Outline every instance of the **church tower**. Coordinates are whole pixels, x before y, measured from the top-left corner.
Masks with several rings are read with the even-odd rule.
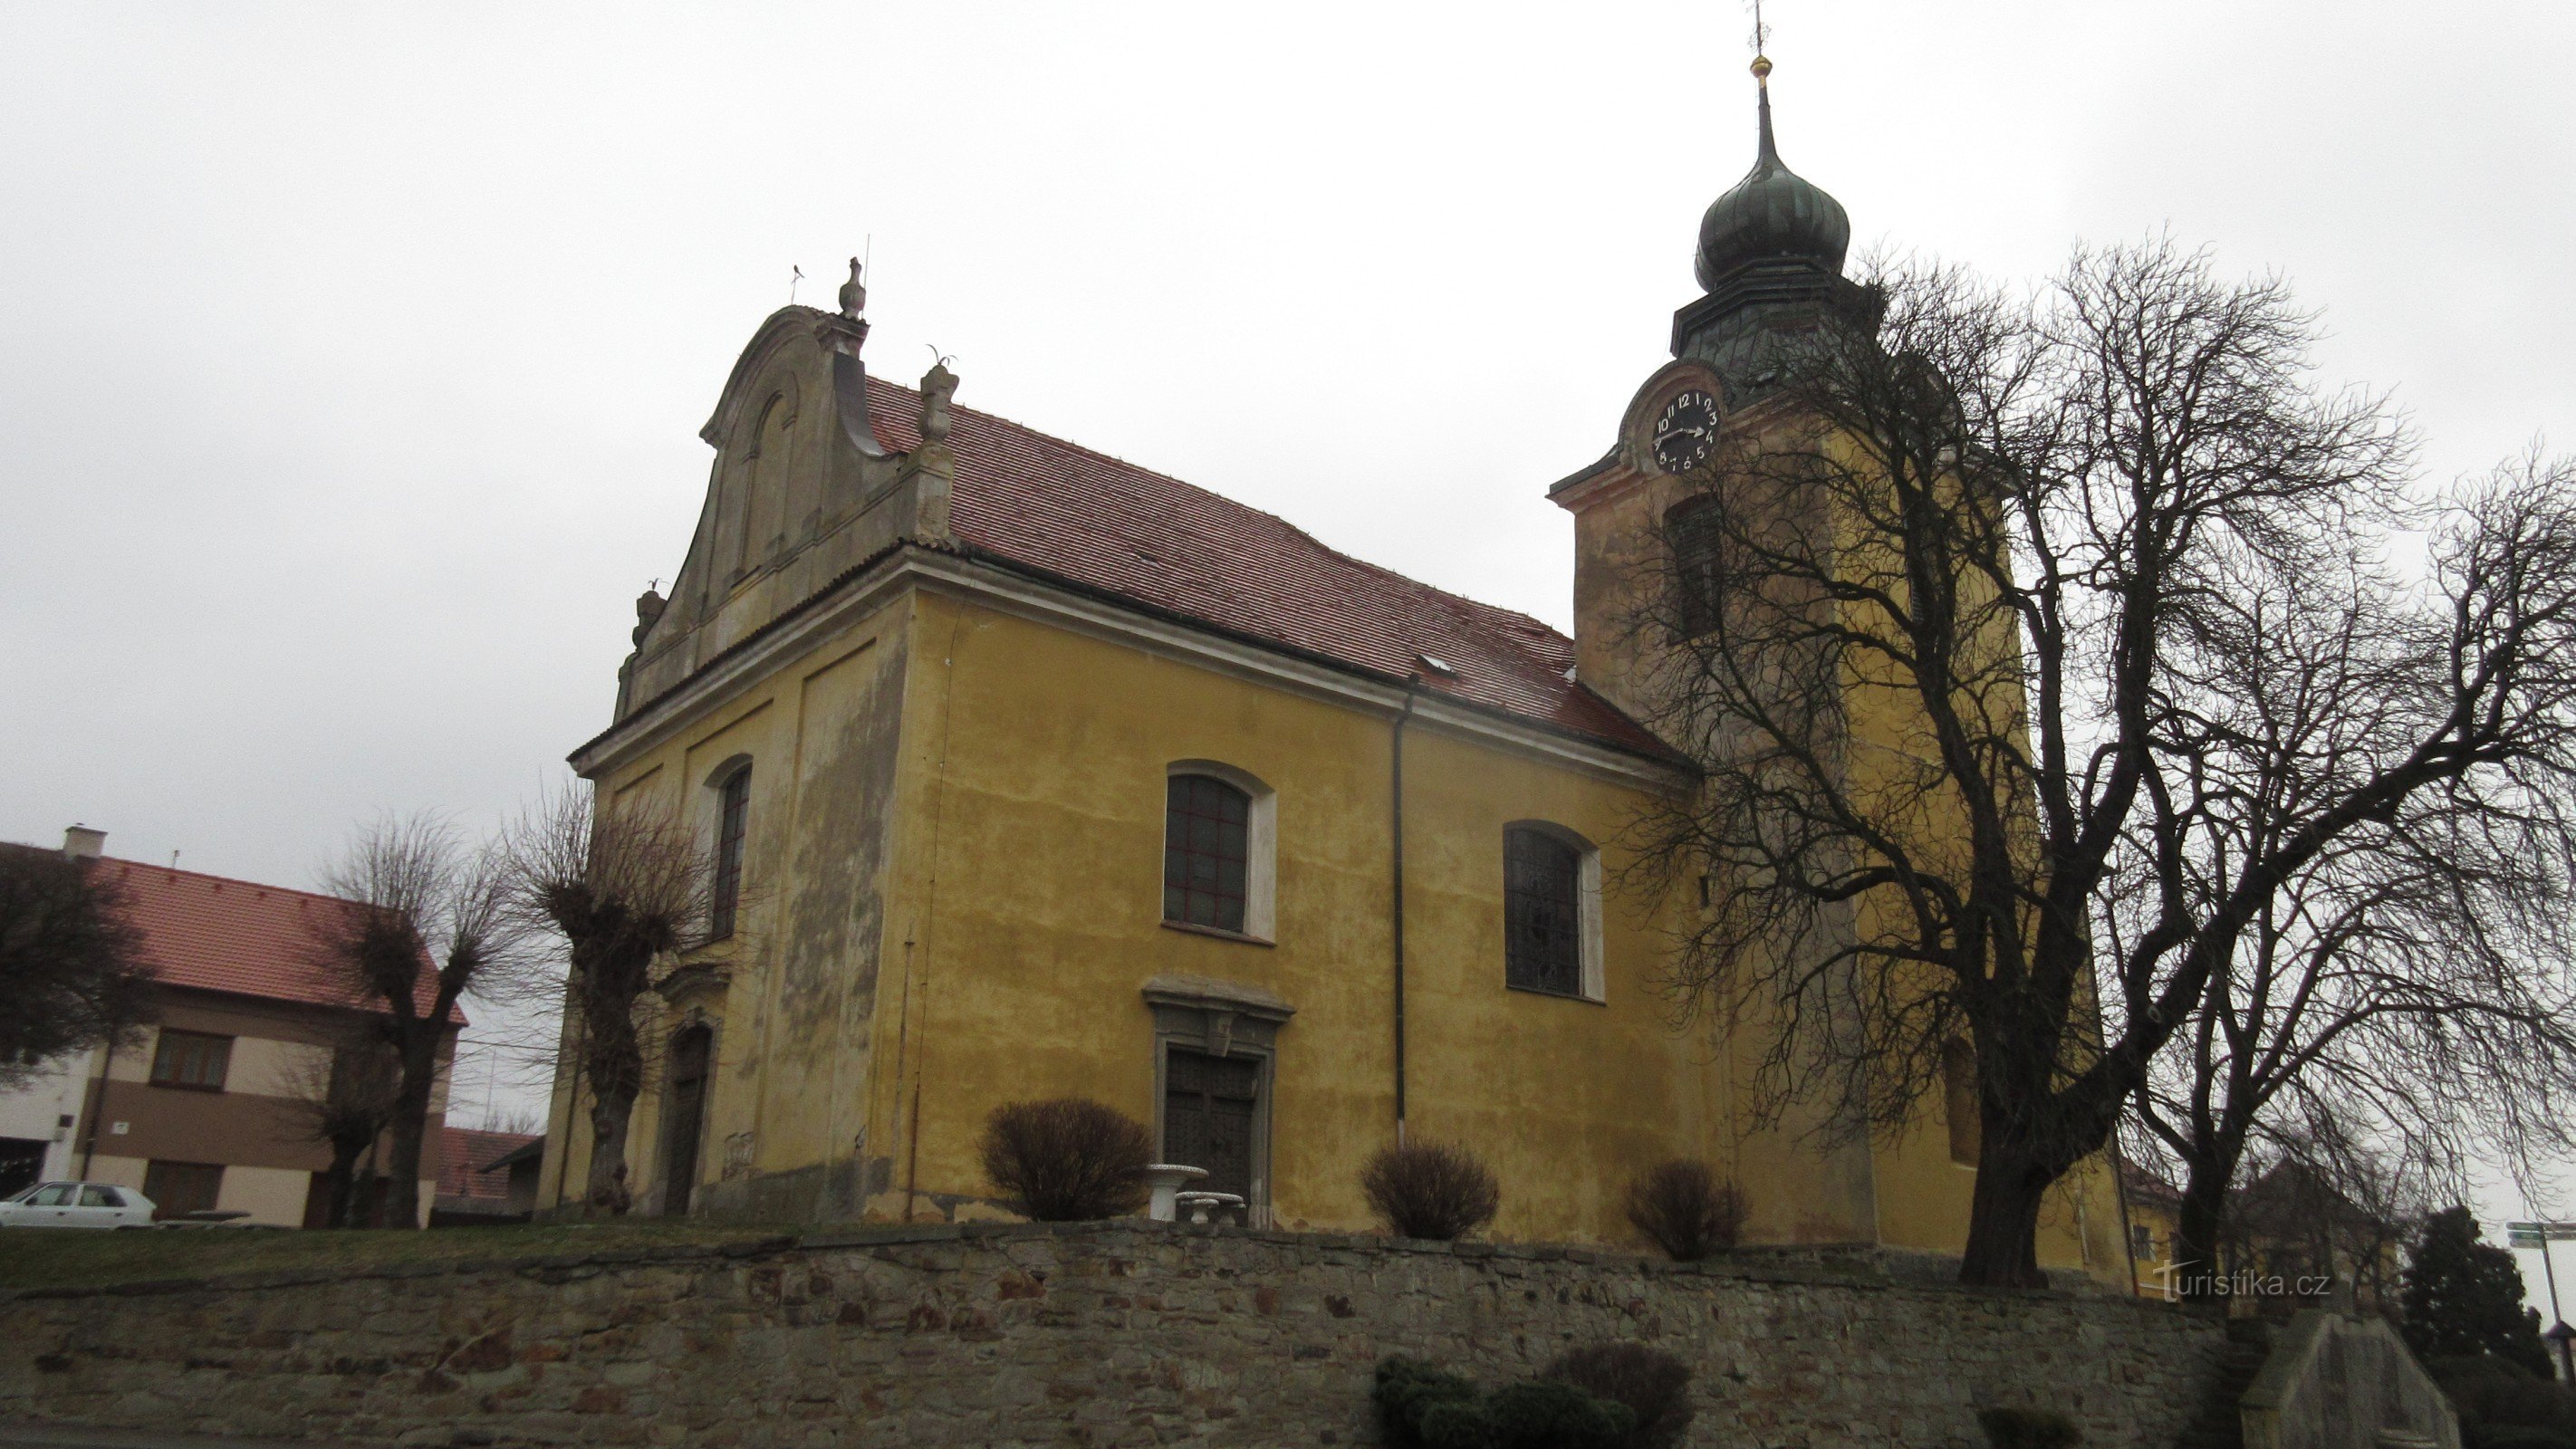
[[[1843,276],[1851,224],[1838,200],[1789,169],[1779,156],[1768,84],[1772,62],[1758,55],[1751,66],[1757,85],[1757,152],[1752,168],[1704,212],[1693,267],[1703,295],[1675,312],[1671,346],[1674,359],[1647,378],[1622,417],[1616,442],[1600,460],[1553,485],[1548,497],[1577,516],[1575,631],[1578,679],[1640,719],[1653,715],[1635,637],[1639,589],[1655,571],[1639,567],[1636,551],[1660,536],[1665,518],[1690,492],[1683,480],[1712,456],[1721,430],[1762,427],[1787,355],[1838,312],[1849,315],[1873,305],[1871,292]]]

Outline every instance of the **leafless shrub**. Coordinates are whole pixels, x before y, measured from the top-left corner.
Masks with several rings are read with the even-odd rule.
[[[1475,1156],[1460,1145],[1432,1142],[1416,1142],[1384,1148],[1368,1161],[1362,1172],[1362,1188],[1368,1203],[1398,1237],[1451,1241],[1490,1223],[1499,1209],[1500,1191],[1496,1176]]]
[[[522,817],[508,839],[510,898],[518,919],[561,940],[566,949],[564,993],[576,1112],[587,1093],[592,1140],[584,1202],[594,1211],[620,1215],[632,1205],[628,1135],[635,1102],[644,1088],[649,1064],[641,1018],[660,963],[687,945],[708,908],[714,872],[709,854],[676,815],[658,805],[593,798],[585,786],[576,786],[550,796]]]
[[[1626,1214],[1632,1225],[1676,1261],[1697,1261],[1736,1244],[1746,1210],[1742,1194],[1733,1184],[1722,1182],[1705,1162],[1694,1160],[1670,1160],[1651,1169],[1631,1183],[1626,1196]]]
[[[1085,1098],[1066,1098],[1006,1104],[990,1114],[980,1145],[982,1164],[989,1181],[1021,1211],[1037,1221],[1091,1221],[1134,1213],[1151,1193],[1141,1174],[1152,1158],[1153,1142],[1147,1128],[1107,1105]]]
[[[1560,1356],[1543,1371],[1542,1377],[1568,1383],[1599,1399],[1626,1405],[1635,1416],[1635,1426],[1625,1441],[1629,1449],[1666,1449],[1681,1442],[1695,1414],[1689,1395],[1691,1372],[1681,1360],[1670,1354],[1630,1340],[1579,1347]]]

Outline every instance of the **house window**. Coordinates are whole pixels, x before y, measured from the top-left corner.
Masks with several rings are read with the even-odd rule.
[[[1508,827],[1504,839],[1506,982],[1511,988],[1596,1000],[1602,997],[1598,897],[1598,855],[1589,845],[1557,828],[1533,824]]]
[[[1972,1049],[1966,1043],[1953,1041],[1942,1052],[1944,1100],[1951,1161],[1960,1165],[1975,1166],[1981,1157],[1981,1122],[1976,1065]]]
[[[751,768],[747,764],[727,775],[718,787],[719,807],[709,919],[708,940],[717,941],[733,936],[740,894]]]
[[[2155,1257],[2153,1232],[2149,1226],[2144,1224],[2134,1224],[2131,1229],[2131,1250],[2134,1257],[2141,1260],[2151,1260]]]
[[[1665,530],[1674,554],[1675,619],[1684,638],[1696,638],[1717,628],[1723,583],[1721,537],[1722,515],[1717,498],[1701,497],[1684,501],[1665,514]]]
[[[167,1219],[187,1213],[213,1211],[217,1206],[224,1169],[221,1165],[152,1160],[148,1163],[143,1194],[153,1202],[155,1220]]]
[[[1167,789],[1164,920],[1240,933],[1246,930],[1250,880],[1250,793],[1223,780],[1201,774],[1173,774]]]
[[[213,1091],[223,1090],[227,1074],[230,1049],[234,1040],[230,1037],[164,1029],[159,1035],[151,1075],[153,1084]]]

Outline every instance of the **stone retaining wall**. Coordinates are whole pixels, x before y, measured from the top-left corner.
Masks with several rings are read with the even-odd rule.
[[[1897,1280],[1869,1260],[1751,1254],[1685,1267],[1562,1248],[1394,1243],[1373,1239],[1122,1224],[889,1230],[684,1250],[15,1295],[0,1356],[0,1416],[196,1432],[420,1444],[959,1445],[1358,1445],[1378,1442],[1366,1399],[1375,1362],[1391,1351],[1436,1360],[1496,1381],[1534,1372],[1569,1344],[1633,1337],[1690,1362],[1699,1409],[1692,1445],[1927,1448],[1982,1443],[1972,1410],[1990,1402],[2058,1407],[2083,1423],[2088,1449],[2167,1449],[2216,1382],[2223,1334],[2215,1319],[2158,1304],[2090,1295],[1976,1292]]]

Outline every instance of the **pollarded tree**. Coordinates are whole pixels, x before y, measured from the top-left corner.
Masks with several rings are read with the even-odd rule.
[[[521,822],[510,843],[512,891],[522,919],[559,937],[565,948],[564,1000],[569,1054],[576,1076],[575,1111],[587,1091],[592,1142],[584,1201],[594,1211],[622,1215],[633,1203],[627,1144],[632,1113],[652,1068],[644,1026],[649,992],[665,962],[703,932],[713,892],[713,858],[679,819],[652,805],[591,798],[579,787],[551,796]]]
[[[513,987],[525,966],[506,904],[504,863],[494,852],[469,850],[436,817],[416,816],[367,826],[324,874],[325,890],[347,902],[347,909],[309,916],[310,957],[321,971],[343,987],[351,1004],[367,1012],[392,1061],[394,1087],[384,1170],[388,1178],[385,1221],[404,1228],[421,1226],[420,1183],[429,1110],[451,1040],[458,1003],[468,994],[492,995]]]
[[[1822,1094],[1839,1122],[1899,1128],[1963,1047],[1974,1066],[1981,1157],[1961,1275],[1973,1284],[2037,1283],[2036,1228],[2046,1190],[2106,1144],[2156,1054],[2199,1017],[2210,985],[2290,882],[2330,853],[2362,850],[2437,797],[2456,818],[2564,847],[2567,783],[2576,777],[2576,506],[2567,465],[2531,465],[2458,490],[2427,517],[2410,501],[2411,445],[2376,399],[2316,390],[2306,361],[2315,326],[2276,282],[2223,283],[2201,257],[2154,245],[2080,254],[2040,296],[2010,297],[1946,268],[1895,267],[1876,278],[1877,307],[1828,317],[1783,366],[1775,400],[1745,411],[1639,568],[1663,572],[1636,607],[1654,724],[1698,765],[1703,785],[1638,822],[1643,861],[1664,886],[1704,889],[1707,905],[1677,954],[1671,986],[1685,1007],[1769,1027],[1762,1104]],[[2293,650],[2246,603],[2331,582],[2330,615]],[[2322,736],[2258,729],[2293,685],[2358,711]],[[2393,537],[2420,525],[2432,533],[2430,578],[2408,582],[2378,564]]]

